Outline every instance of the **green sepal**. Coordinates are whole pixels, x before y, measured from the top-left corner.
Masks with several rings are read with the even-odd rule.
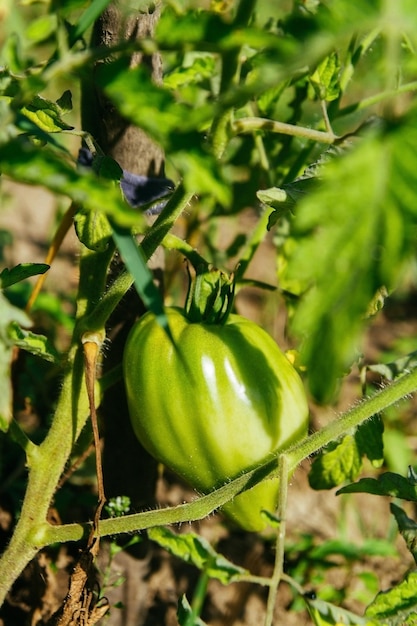
[[[195,276],[191,276],[189,271],[189,288],[186,300],[185,309],[185,313],[188,319],[194,323],[222,324],[226,322],[233,305],[235,290],[235,281],[233,275],[229,275],[219,269],[206,265],[201,268],[197,268]]]

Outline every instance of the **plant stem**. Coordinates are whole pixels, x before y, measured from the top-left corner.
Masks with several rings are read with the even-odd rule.
[[[207,265],[207,261],[200,255],[196,249],[191,246],[188,242],[170,233],[163,238],[162,244],[165,248],[178,251],[180,253],[191,263],[194,268]]]
[[[65,372],[60,395],[51,427],[45,439],[36,449],[23,441],[23,448],[29,450],[29,472],[27,488],[20,515],[11,540],[0,560],[0,606],[3,602],[7,593],[16,579],[27,564],[44,545],[44,531],[49,525],[46,521],[48,510],[73,447],[89,416],[89,404],[84,379],[84,363],[83,352],[78,331],[79,323],[93,305],[100,297],[105,284],[107,269],[113,252],[110,248],[105,253],[97,253],[84,249],[80,264],[80,277],[77,301],[77,319],[71,347],[68,354]]]
[[[248,117],[235,120],[232,126],[232,131],[236,134],[240,134],[251,133],[255,131],[265,131],[299,137],[309,140],[329,144],[333,144],[339,137],[332,132],[319,131],[314,129],[281,122],[265,118],[253,117]]]
[[[259,245],[264,239],[266,234],[269,217],[269,211],[263,211],[255,227],[243,253],[240,259],[239,264],[236,270],[235,275],[237,283],[243,277]]]
[[[362,110],[366,108],[390,99],[401,94],[413,91],[417,91],[417,81],[413,81],[402,85],[396,88],[378,93],[363,99],[359,102],[347,106],[340,110],[337,115],[338,117]]]
[[[124,532],[134,532],[154,526],[178,523],[202,519],[245,489],[264,478],[278,474],[277,461],[281,456],[285,456],[290,474],[300,462],[319,451],[322,447],[338,439],[369,418],[401,400],[417,390],[417,368],[416,368],[352,408],[324,428],[284,451],[277,452],[274,459],[269,460],[257,468],[248,471],[215,491],[192,502],[161,510],[149,511],[100,521],[99,530],[101,536],[112,535]],[[90,525],[73,524],[58,526],[52,526],[43,523],[42,546],[57,542],[80,540],[89,532]]]
[[[169,232],[178,218],[186,207],[192,200],[193,194],[186,192],[182,184],[180,184],[159,216],[148,233],[144,238],[141,244],[142,249],[145,255],[146,259],[150,258]],[[82,331],[85,332],[98,330],[104,327],[109,317],[133,283],[133,278],[129,272],[123,271],[114,281],[100,300],[96,302],[94,308],[89,315],[84,318],[82,322]]]
[[[274,569],[268,594],[268,598],[265,621],[265,626],[272,626],[273,622],[273,617],[278,587],[282,578],[285,548],[286,518],[288,491],[288,463],[286,455],[281,455],[279,459],[279,474],[281,478],[279,496],[279,502],[277,514],[279,521],[279,527],[276,539],[276,549]]]
[[[401,376],[389,385],[381,389],[372,396],[365,399],[350,409],[334,421],[327,425],[322,429],[312,434],[299,443],[284,451],[288,458],[290,472],[304,460],[317,452],[332,441],[336,441],[368,419],[413,393],[417,390],[417,367],[408,373]]]
[[[88,403],[83,384],[83,358],[81,349],[77,346],[73,346],[69,354],[67,372],[64,379],[60,398],[51,428],[46,438],[38,448],[38,452],[31,465],[26,493],[19,519],[10,542],[0,561],[0,605],[2,604],[9,589],[25,566],[36,554],[44,542],[37,532],[44,527],[49,507],[61,475],[71,451],[74,442],[77,438],[88,416]]]

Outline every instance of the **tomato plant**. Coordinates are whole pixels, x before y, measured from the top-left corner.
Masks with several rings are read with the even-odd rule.
[[[0,348],[0,620],[6,625],[35,622],[43,605],[42,623],[97,623],[108,608],[98,591],[94,561],[107,538],[135,532],[133,551],[148,551],[149,541],[202,571],[197,585],[188,571],[186,595],[178,600],[178,620],[181,625],[222,622],[211,581],[242,583],[260,600],[259,585],[268,589],[264,624],[312,621],[316,624],[393,624],[413,621],[417,608],[417,576],[409,572],[416,557],[416,523],[398,501],[417,502],[414,423],[415,404],[398,403],[417,391],[415,340],[417,189],[417,15],[412,0],[387,1],[311,0],[212,0],[65,0],[0,1],[0,164],[2,191],[0,246]],[[54,575],[44,560],[56,558],[55,546],[77,541],[67,600],[50,608],[46,599],[55,595],[32,581],[39,570],[43,582]],[[237,298],[234,306],[228,280],[213,289],[209,279],[194,283],[183,314],[175,307],[183,301],[183,257],[198,271],[215,265],[235,274]],[[146,448],[185,478],[200,494],[188,502],[175,476],[164,474],[158,482],[156,461],[140,445],[132,430],[121,371],[125,340],[134,324],[125,352],[125,375],[133,425]],[[149,613],[149,600],[123,613],[122,622],[168,623],[158,610],[171,602],[154,593],[158,616]],[[259,529],[264,523],[261,510],[273,510],[278,492],[277,525],[261,535],[249,534],[211,514],[220,508],[245,529]],[[220,554],[242,538],[262,553],[260,561],[242,549],[232,565]],[[304,385],[269,335],[295,349]],[[245,611],[247,591],[224,620],[255,623]],[[378,496],[386,516],[356,505],[362,493]],[[328,568],[343,568],[340,556],[348,570],[342,593],[335,589]],[[373,556],[384,557],[385,579],[367,575]],[[151,580],[147,573],[130,570],[130,590]],[[186,588],[173,560],[164,554],[174,576],[179,597]],[[52,227],[35,228],[50,199]],[[333,529],[321,528],[328,501],[335,511]],[[402,545],[401,572],[385,562]],[[305,437],[307,413],[304,384],[311,402],[311,429]],[[361,534],[352,537],[351,510],[359,517]],[[75,234],[69,255],[61,246],[69,229]],[[125,601],[121,591],[109,601],[112,607]],[[214,530],[209,542],[189,531],[189,524],[203,536]],[[39,591],[29,610],[24,599],[32,597],[33,586]],[[85,509],[71,507],[85,492]],[[32,559],[38,564],[15,583]],[[338,498],[314,491],[336,488]],[[68,265],[53,282],[63,256]],[[258,321],[268,334],[238,314]],[[286,554],[289,540],[298,548]],[[388,510],[387,497],[398,499]],[[360,579],[367,589],[352,587]],[[302,604],[304,616],[293,615]]]
[[[271,455],[305,436],[308,422],[308,407],[303,385],[296,371],[269,335],[253,322],[235,314],[227,315],[216,323],[190,320],[182,310],[171,308],[166,311],[171,337],[161,327],[153,313],[148,313],[135,324],[127,340],[124,357],[124,376],[131,419],[136,435],[145,448],[160,461],[175,471],[200,492],[206,493],[235,478],[243,471],[257,466]],[[267,524],[261,510],[273,512],[276,508],[279,478],[275,477],[258,484],[223,507],[228,516],[247,530],[259,531]]]

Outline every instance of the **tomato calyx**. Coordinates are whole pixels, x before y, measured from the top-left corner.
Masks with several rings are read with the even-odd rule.
[[[228,274],[208,264],[195,269],[195,276],[191,275],[190,268],[187,267],[189,279],[189,286],[185,306],[185,314],[190,323],[225,324],[232,309],[235,292],[235,279],[233,274]]]

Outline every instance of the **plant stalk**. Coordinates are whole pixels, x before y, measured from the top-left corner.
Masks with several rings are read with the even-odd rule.
[[[174,524],[202,519],[229,501],[239,493],[253,485],[255,481],[278,474],[277,460],[284,455],[290,473],[305,459],[318,452],[322,447],[342,437],[363,422],[404,398],[417,391],[417,368],[416,368],[352,408],[322,429],[286,450],[276,452],[275,458],[254,469],[249,470],[237,478],[209,494],[200,497],[193,502],[164,509],[149,511],[117,518],[101,520],[99,524],[99,534],[104,536],[136,532],[153,526]],[[91,528],[91,524],[73,524],[58,526],[52,526],[44,522],[42,526],[42,547],[56,542],[75,541],[87,536]]]

